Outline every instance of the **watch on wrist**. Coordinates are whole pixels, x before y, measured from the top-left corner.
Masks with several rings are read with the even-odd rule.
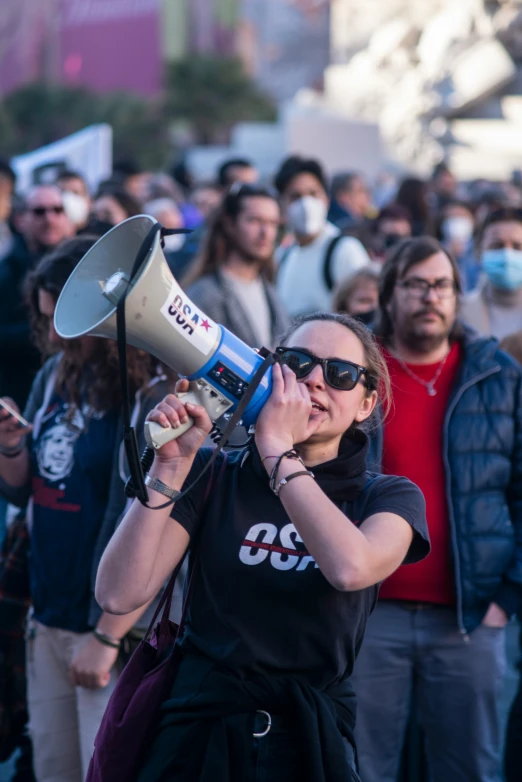
[[[168,498],[172,500],[176,500],[180,496],[181,492],[177,490],[170,487],[158,478],[147,475],[145,478],[145,484],[152,489],[160,493]]]

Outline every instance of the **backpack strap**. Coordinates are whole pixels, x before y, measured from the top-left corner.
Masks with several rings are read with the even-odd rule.
[[[323,279],[328,291],[330,292],[334,289],[335,282],[332,275],[332,264],[333,254],[338,243],[344,238],[343,234],[339,234],[331,239],[327,247],[323,263]]]
[[[286,263],[289,257],[291,252],[296,246],[295,242],[284,249],[278,264],[277,267],[277,276],[279,276],[283,267]]]

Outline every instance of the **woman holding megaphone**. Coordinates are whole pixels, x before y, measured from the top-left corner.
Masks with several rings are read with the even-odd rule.
[[[386,402],[390,383],[383,359],[370,331],[348,316],[318,313],[297,319],[277,350],[281,363],[274,366],[272,394],[257,419],[254,442],[243,451],[230,455],[221,479],[216,479],[207,504],[197,487],[167,510],[149,510],[135,501],[106,549],[98,573],[96,595],[104,610],[121,615],[137,609],[154,596],[192,542],[197,541],[190,564],[194,567],[185,631],[180,643],[181,659],[170,695],[162,706],[157,727],[136,778],[139,782],[212,780],[222,782],[245,780],[345,782],[357,778],[354,739],[354,695],[349,679],[380,584],[403,563],[417,562],[430,552],[423,496],[407,479],[367,472],[368,438],[364,431],[374,413],[381,388]],[[195,426],[157,451],[148,482],[152,505],[164,504],[165,497],[192,483],[212,454],[201,446],[212,425],[204,409],[169,394],[148,416],[150,421],[177,428],[191,416]],[[178,391],[185,391],[186,380],[179,382]]]

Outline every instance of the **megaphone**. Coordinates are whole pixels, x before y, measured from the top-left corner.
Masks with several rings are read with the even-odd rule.
[[[226,329],[209,318],[184,293],[170,271],[162,250],[160,232],[156,231],[152,242],[140,267],[131,279],[136,257],[157,221],[144,214],[127,219],[113,228],[96,242],[73,271],[62,291],[56,306],[54,320],[56,332],[63,338],[70,339],[88,335],[117,339],[117,304],[125,294],[126,338],[129,343],[150,353],[179,374],[189,379],[191,389],[184,400],[203,405],[213,422],[225,412],[234,412],[248,388],[250,381],[263,362],[263,357]],[[271,391],[271,368],[262,378],[242,417],[243,424],[248,427],[254,424]],[[165,428],[150,422],[145,431],[147,442],[156,449],[183,433],[194,423],[190,421],[177,429]]]

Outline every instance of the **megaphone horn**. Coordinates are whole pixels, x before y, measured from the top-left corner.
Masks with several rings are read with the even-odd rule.
[[[213,321],[200,310],[183,291],[169,269],[162,250],[159,230],[155,235],[141,266],[131,280],[134,263],[138,253],[156,221],[151,216],[141,215],[125,220],[99,239],[86,254],[72,273],[62,291],[56,306],[54,320],[56,332],[66,340],[88,335],[117,339],[116,308],[125,293],[126,337],[129,343],[150,353],[179,374],[191,380],[189,396],[184,400],[203,405],[214,422],[223,412],[235,410],[263,358],[229,331]],[[262,379],[243,415],[243,422],[247,427],[254,423],[271,390],[271,369]],[[191,426],[190,422],[176,429],[164,429],[156,424],[149,424],[146,439],[155,449],[179,436]]]

